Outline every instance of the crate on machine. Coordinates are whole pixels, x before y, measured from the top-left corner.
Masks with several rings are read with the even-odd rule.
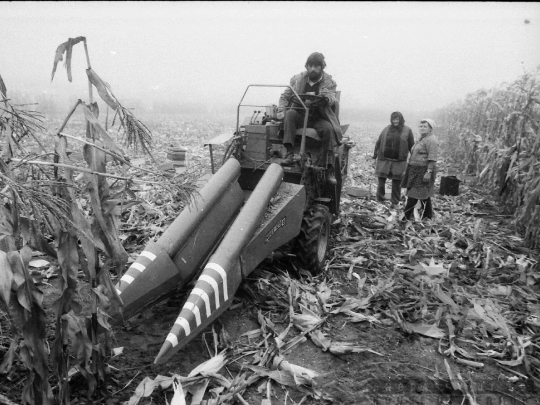
[[[271,143],[275,142],[279,129],[279,125],[273,125],[270,124],[266,125],[245,125],[245,132],[249,140],[244,151],[244,154],[248,160],[258,161],[261,163],[267,161],[270,156]]]

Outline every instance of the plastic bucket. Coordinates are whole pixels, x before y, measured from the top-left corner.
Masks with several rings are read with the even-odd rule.
[[[440,195],[446,195],[455,196],[459,195],[459,186],[460,180],[455,177],[457,176],[443,176],[442,178],[441,176],[440,188],[440,192],[439,190]]]
[[[167,150],[167,159],[171,161],[172,162],[174,166],[186,166],[187,164],[187,159],[188,151],[186,148],[180,147],[169,147]]]

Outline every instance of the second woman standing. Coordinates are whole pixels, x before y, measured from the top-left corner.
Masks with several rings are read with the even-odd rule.
[[[430,219],[433,217],[433,210],[431,198],[434,194],[434,186],[437,169],[438,149],[438,144],[433,132],[436,123],[431,119],[423,119],[419,124],[420,139],[414,146],[411,152],[411,156],[404,176],[402,186],[407,189],[407,202],[404,211],[405,217],[408,221],[414,218],[414,208],[420,199],[421,211],[421,219],[425,218]]]

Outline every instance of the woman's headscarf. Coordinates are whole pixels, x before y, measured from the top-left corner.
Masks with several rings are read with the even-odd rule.
[[[435,127],[435,121],[433,119],[425,118],[427,119],[422,119],[421,122],[425,122],[424,121],[428,123],[431,128],[434,129]]]
[[[399,117],[399,123],[398,125],[401,129],[404,125],[405,121],[403,116],[400,112],[396,111],[397,112],[393,112],[391,115],[390,121],[392,125],[392,120],[397,117],[398,119]]]

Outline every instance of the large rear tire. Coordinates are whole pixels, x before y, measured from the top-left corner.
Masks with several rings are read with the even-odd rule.
[[[297,264],[315,275],[320,273],[324,268],[328,250],[332,217],[327,206],[317,204],[308,208],[305,212],[302,221],[301,230],[297,240],[296,246]]]

